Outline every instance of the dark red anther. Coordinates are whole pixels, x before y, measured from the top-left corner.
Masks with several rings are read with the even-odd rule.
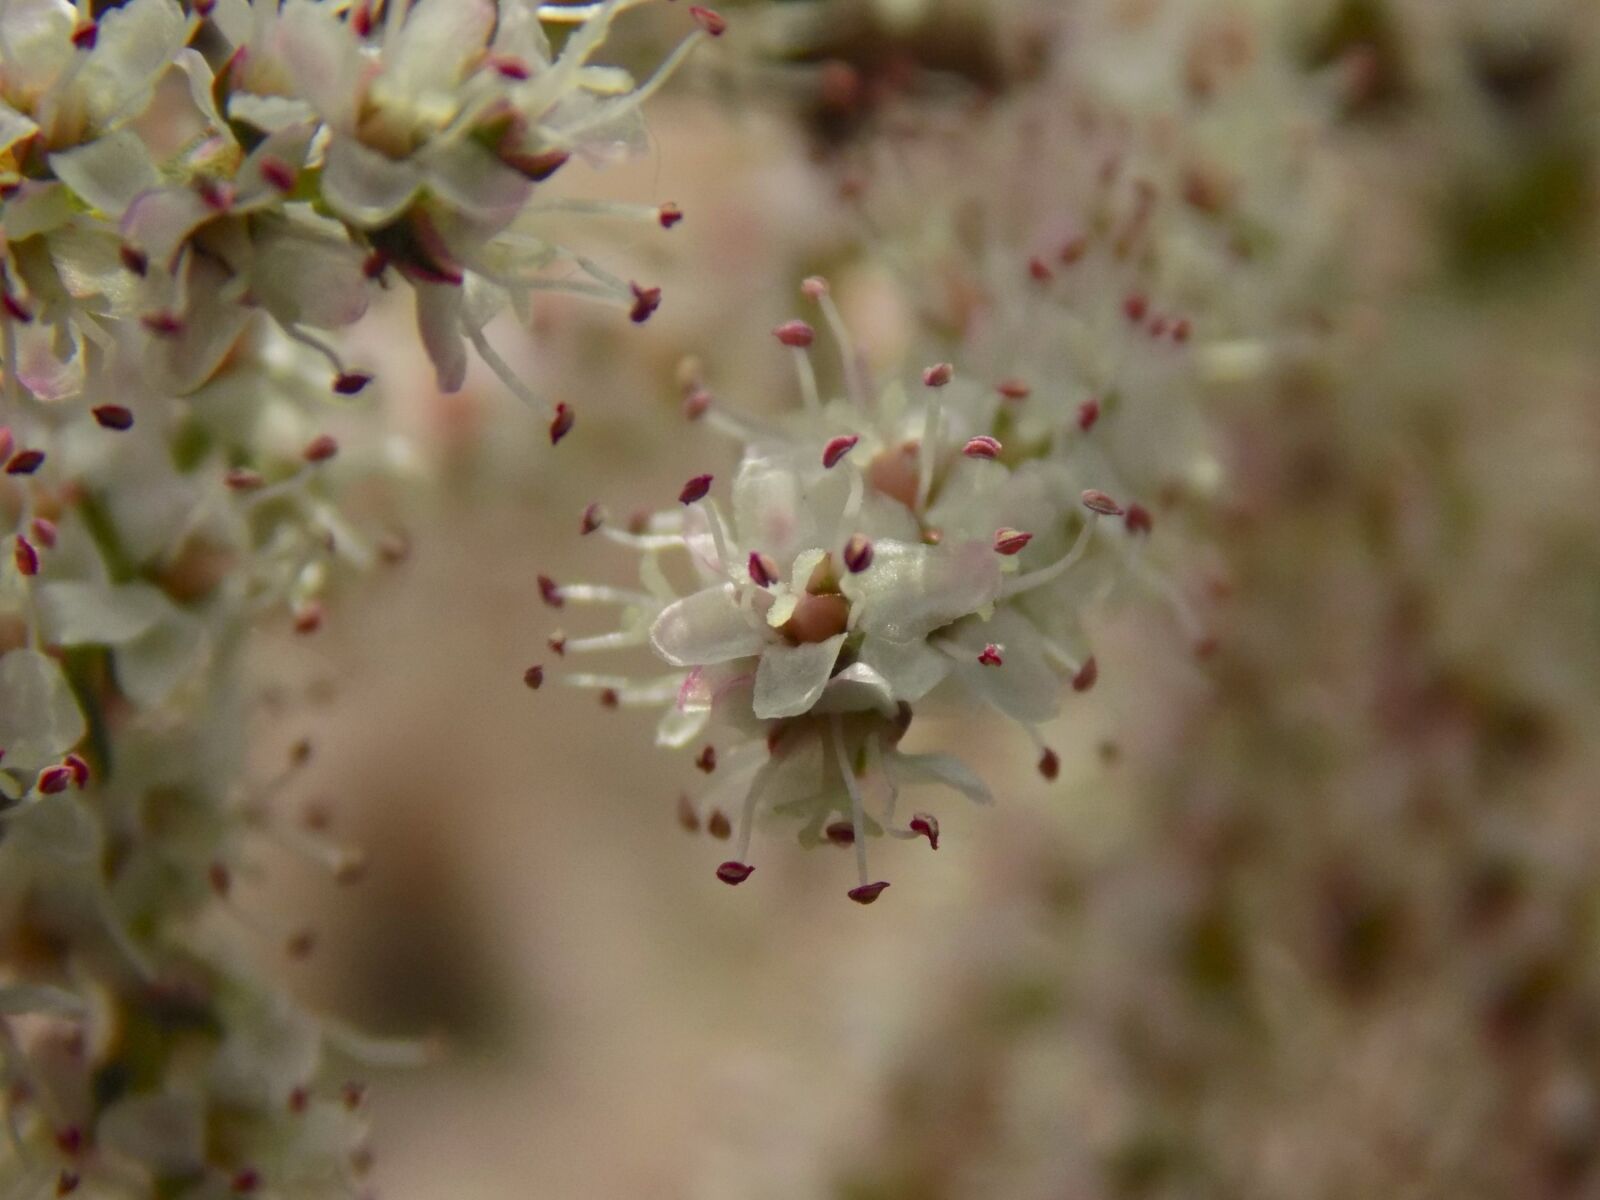
[[[843,559],[848,570],[853,574],[858,574],[866,570],[871,566],[874,556],[874,548],[872,543],[864,534],[856,533],[848,540],[843,551]]]
[[[890,884],[886,881],[880,881],[852,888],[847,894],[850,899],[860,904],[865,905],[873,903]]]
[[[1149,305],[1146,297],[1139,293],[1130,293],[1124,300],[1122,306],[1124,314],[1130,322],[1138,323],[1143,320],[1147,313]]]
[[[1174,321],[1171,331],[1171,336],[1174,342],[1181,344],[1187,342],[1192,332],[1192,326],[1189,318],[1179,318]]]
[[[263,179],[272,187],[281,193],[288,194],[294,190],[298,181],[298,172],[292,164],[271,156],[266,156],[261,161],[259,166]]]
[[[991,666],[999,666],[1004,663],[1000,646],[994,643],[988,643],[978,657],[977,661],[982,665]]]
[[[681,828],[690,833],[698,832],[701,826],[700,818],[688,796],[681,792],[678,797],[676,808],[677,819]]]
[[[1072,678],[1071,685],[1075,692],[1085,692],[1093,687],[1098,677],[1098,666],[1095,658],[1091,656],[1086,659]]]
[[[389,265],[388,255],[379,250],[375,250],[364,259],[362,266],[362,272],[364,277],[370,280],[376,280],[380,278]]]
[[[755,871],[753,866],[730,860],[719,865],[716,870],[716,877],[728,885],[737,885],[745,881]]]
[[[819,301],[830,292],[827,280],[820,276],[811,276],[803,281],[800,290],[805,297],[813,301]]]
[[[855,435],[838,435],[829,440],[824,449],[822,457],[822,463],[825,468],[833,468],[859,441],[859,437]]]
[[[1042,777],[1048,781],[1055,781],[1059,775],[1060,767],[1060,760],[1058,755],[1052,748],[1044,747],[1037,764],[1037,768]]]
[[[1007,379],[1002,381],[996,386],[996,390],[1001,397],[1010,401],[1019,401],[1027,399],[1031,394],[1031,387],[1024,381],[1017,379]]]
[[[250,1194],[258,1190],[262,1181],[259,1172],[253,1168],[244,1168],[234,1173],[230,1181],[231,1190],[237,1194]]]
[[[66,790],[72,784],[72,771],[63,764],[53,764],[40,771],[35,786],[40,793],[52,795],[58,794]]]
[[[78,1173],[70,1169],[64,1168],[58,1174],[55,1187],[55,1196],[60,1197],[65,1197],[75,1192],[81,1181]]]
[[[310,1093],[308,1088],[304,1086],[297,1086],[290,1091],[287,1100],[287,1107],[292,1114],[299,1115],[303,1114],[308,1110],[310,1102]]]
[[[229,181],[201,177],[195,183],[196,189],[203,202],[215,212],[225,212],[231,209],[236,199],[236,187]]]
[[[58,1149],[61,1153],[70,1157],[75,1157],[82,1151],[84,1143],[84,1135],[81,1127],[74,1124],[65,1126],[55,1132],[54,1140]]]
[[[773,334],[783,345],[794,348],[805,349],[811,347],[815,340],[815,331],[812,326],[802,320],[794,319],[774,327]]]
[[[575,423],[575,414],[571,407],[563,402],[556,405],[554,415],[549,427],[549,437],[552,445],[558,444],[571,430]]]
[[[27,324],[31,323],[34,315],[31,309],[20,300],[8,292],[0,292],[0,306],[10,318],[20,323]]]
[[[367,37],[372,33],[374,26],[374,19],[371,4],[363,0],[350,12],[349,21],[351,30],[359,37],[363,38]]]
[[[45,452],[35,449],[26,449],[18,452],[10,458],[5,467],[6,473],[12,475],[30,475],[36,472],[45,460]]]
[[[232,490],[239,491],[249,491],[257,489],[263,486],[265,481],[263,476],[258,472],[247,468],[233,468],[228,471],[224,478],[225,485]]]
[[[1028,261],[1028,269],[1030,277],[1037,283],[1048,283],[1053,277],[1053,273],[1048,265],[1042,258],[1034,257]]]
[[[996,531],[994,542],[994,548],[996,552],[1004,556],[1013,556],[1021,552],[1032,539],[1034,535],[1029,532],[1021,531],[1007,527]]]
[[[658,221],[662,228],[671,229],[683,220],[684,215],[680,207],[675,203],[668,202],[661,205],[658,211]]]
[[[951,363],[943,362],[929,366],[923,370],[922,377],[925,386],[936,388],[943,387],[950,383],[954,375],[954,369]]]
[[[91,409],[92,416],[101,427],[115,431],[125,431],[133,426],[134,418],[131,410],[124,406],[115,404],[103,404]]]
[[[84,50],[93,50],[97,44],[99,28],[97,21],[91,20],[78,25],[69,37],[74,47]]]
[[[523,676],[523,681],[529,689],[536,690],[540,688],[544,681],[544,667],[539,664],[534,664],[526,669]]]
[[[347,1081],[341,1086],[340,1093],[341,1101],[346,1109],[354,1111],[358,1109],[364,1104],[367,1090],[365,1084],[357,1081]]]
[[[823,830],[824,836],[830,843],[840,846],[852,845],[855,840],[855,830],[852,821],[840,820],[829,823]]]
[[[731,836],[732,828],[730,819],[719,809],[713,809],[707,820],[707,831],[714,839],[725,840]]]
[[[141,277],[146,276],[148,269],[148,257],[144,252],[124,242],[119,249],[119,256],[123,267],[131,273]]]
[[[559,632],[550,636],[547,640],[547,645],[550,650],[558,656],[564,657],[566,649],[566,636]]]
[[[339,450],[339,445],[335,438],[327,434],[323,434],[318,436],[306,445],[302,452],[302,456],[307,463],[319,463],[327,461],[336,456]]]
[[[758,586],[769,587],[778,581],[779,577],[777,564],[768,556],[753,550],[749,556],[747,566],[750,577]]]
[[[1086,433],[1090,431],[1098,420],[1101,414],[1101,406],[1098,399],[1092,398],[1081,403],[1078,408],[1077,423],[1080,430]]]
[[[1153,517],[1149,510],[1141,504],[1134,502],[1129,505],[1126,511],[1124,519],[1126,529],[1131,533],[1137,534],[1141,533],[1148,534],[1153,529]]]
[[[702,474],[691,478],[684,485],[680,491],[678,498],[680,503],[684,505],[690,505],[704,498],[709,493],[714,477],[710,474]]]
[[[184,327],[181,319],[173,313],[163,311],[142,315],[139,322],[147,331],[156,336],[167,337],[176,337],[182,332]]]
[[[940,835],[939,824],[936,817],[926,813],[915,813],[909,823],[910,830],[927,838],[931,849],[937,850]]]
[[[324,606],[318,601],[311,600],[295,608],[292,617],[293,630],[299,635],[309,635],[319,630],[324,622],[325,614]]]
[[[714,38],[720,37],[725,33],[727,26],[726,20],[717,12],[706,7],[692,5],[689,9],[690,15],[696,22],[708,35]]]
[[[333,381],[332,390],[338,395],[349,396],[357,394],[364,390],[374,377],[371,373],[360,371],[352,371],[339,374]]]
[[[519,156],[511,165],[534,182],[543,182],[555,174],[570,158],[570,152],[556,149],[552,149],[535,154]]]
[[[537,577],[538,587],[542,601],[548,606],[555,608],[560,608],[564,605],[565,601],[558,585],[548,576],[542,574]]]
[[[17,570],[22,575],[30,578],[37,575],[40,567],[40,561],[38,551],[26,537],[20,534],[15,537],[14,559]]]
[[[502,54],[489,55],[485,62],[503,78],[518,82],[524,81],[530,78],[531,72],[526,62],[518,57]]]
[[[714,746],[707,744],[695,760],[696,767],[705,773],[710,774],[715,770],[717,763],[717,756]]]
[[[81,790],[86,786],[90,778],[90,769],[86,760],[80,755],[76,753],[68,753],[63,760],[63,764],[71,773],[74,785]]]
[[[30,523],[30,531],[35,542],[47,549],[53,549],[57,543],[58,531],[54,522],[42,517],[35,517]]]
[[[214,861],[209,866],[207,872],[208,885],[218,897],[227,897],[231,890],[232,878],[229,868],[223,863]]]
[[[993,460],[999,457],[1003,449],[1002,444],[995,438],[988,435],[979,435],[970,439],[963,448],[963,453],[966,457]]]
[[[631,281],[629,286],[634,300],[629,314],[632,321],[637,324],[641,324],[648,320],[659,307],[662,299],[662,291],[660,287],[644,287]]]
[[[587,536],[602,527],[606,520],[607,514],[603,506],[598,502],[592,502],[584,508],[580,523],[580,536]]]
[[[1059,252],[1058,256],[1061,263],[1068,266],[1073,265],[1082,260],[1088,250],[1088,240],[1086,236],[1080,235],[1071,239],[1064,244]]]
[[[1083,492],[1081,496],[1082,503],[1092,511],[1100,515],[1113,516],[1121,516],[1124,510],[1110,496],[1103,492],[1095,489],[1088,489]]]
[[[599,702],[601,707],[611,710],[618,709],[621,701],[619,692],[614,688],[608,687],[601,690],[599,694]]]

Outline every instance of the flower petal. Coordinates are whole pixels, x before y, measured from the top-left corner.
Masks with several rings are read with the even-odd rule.
[[[411,162],[393,160],[364,145],[351,136],[336,136],[328,147],[321,182],[323,196],[331,208],[353,224],[366,228],[377,228],[390,222],[406,208],[422,183],[421,171]]]
[[[733,586],[728,584],[704,589],[671,604],[658,615],[651,629],[651,642],[657,653],[674,666],[710,665],[759,654],[766,643],[765,635],[753,625],[738,604]]]
[[[83,737],[87,727],[71,688],[56,661],[32,649],[15,649],[0,656],[0,746],[6,750],[5,765],[27,772],[38,769],[72,749]]]
[[[144,143],[133,133],[123,130],[68,150],[50,155],[49,162],[52,171],[79,199],[108,216],[118,219],[140,193],[158,188],[163,181]]]
[[[960,792],[977,804],[986,805],[992,803],[993,797],[986,784],[961,760],[952,756],[940,754],[908,755],[890,751],[885,757],[892,774],[901,782],[919,782],[939,784]]]
[[[839,634],[825,641],[791,646],[781,644],[769,646],[762,654],[756,677],[753,710],[757,718],[768,719],[795,716],[809,711],[821,695],[828,682],[846,635]]]
[[[844,577],[841,588],[861,612],[854,622],[862,632],[902,642],[916,640],[964,616],[978,612],[994,600],[1000,588],[1000,564],[988,541],[972,541],[953,546],[932,546],[886,541],[876,543],[873,565],[862,573]]]

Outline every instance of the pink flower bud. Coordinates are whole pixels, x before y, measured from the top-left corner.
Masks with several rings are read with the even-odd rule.
[[[132,412],[125,406],[114,404],[106,404],[94,407],[91,412],[95,420],[101,427],[116,431],[125,431],[133,425],[134,419]]]
[[[737,885],[745,881],[755,871],[753,866],[730,860],[719,865],[716,871],[717,878],[729,885]]]
[[[1081,498],[1083,504],[1092,511],[1101,515],[1118,516],[1123,514],[1123,509],[1109,496],[1104,492],[1094,489],[1088,489],[1083,492]]]
[[[806,322],[796,319],[784,323],[776,327],[773,331],[774,336],[784,345],[795,348],[807,349],[815,342],[815,330]]]
[[[825,468],[833,468],[858,442],[860,438],[856,435],[839,435],[832,438],[825,447],[822,457],[822,463]]]
[[[936,818],[930,814],[922,813],[915,813],[909,823],[910,830],[927,838],[931,849],[937,850],[939,838],[939,824]]]
[[[843,559],[848,570],[853,574],[860,574],[871,566],[874,556],[874,548],[872,543],[865,535],[858,533],[851,536],[844,547]]]
[[[880,881],[852,888],[847,894],[850,899],[860,904],[865,905],[873,903],[883,891],[890,885],[887,881]]]
[[[1032,539],[1032,533],[1009,528],[1003,528],[996,531],[994,543],[994,548],[997,553],[1006,556],[1013,556],[1021,552]]]
[[[943,387],[950,383],[953,378],[954,370],[953,365],[947,362],[941,362],[925,368],[922,375],[924,385],[933,388]]]
[[[693,477],[687,481],[679,493],[679,502],[684,505],[690,505],[702,499],[709,493],[714,476],[710,474],[704,474]]]
[[[778,581],[779,577],[777,565],[771,558],[759,552],[754,551],[749,555],[748,564],[748,571],[751,578],[758,586],[769,587]]]
[[[987,435],[979,435],[970,439],[963,448],[963,454],[968,457],[992,460],[998,458],[1003,449],[1002,445],[997,439]]]

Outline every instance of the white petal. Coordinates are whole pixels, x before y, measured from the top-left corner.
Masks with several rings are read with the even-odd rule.
[[[990,804],[993,798],[987,786],[965,763],[955,757],[939,754],[909,755],[892,752],[885,756],[892,773],[898,781],[923,782],[940,784],[962,793],[975,803]]]
[[[650,633],[653,648],[669,663],[679,666],[711,665],[758,654],[766,643],[764,634],[753,626],[737,603],[733,586],[726,584],[701,590],[670,605],[656,618]]]
[[[417,283],[414,288],[419,333],[436,371],[438,390],[447,393],[457,392],[464,383],[467,366],[467,355],[460,327],[462,288],[441,284]]]
[[[656,728],[655,745],[676,749],[687,745],[696,738],[710,719],[710,704],[703,707],[689,708],[670,707],[663,715]]]
[[[495,6],[486,0],[420,0],[414,3],[396,41],[385,59],[384,84],[399,86],[416,97],[435,92],[453,93],[474,60],[483,53],[495,23]]]
[[[338,329],[356,322],[365,314],[371,292],[362,270],[362,254],[352,246],[336,246],[300,237],[276,228],[258,235],[262,263],[252,275],[254,297],[281,323],[303,324],[322,329]]]
[[[1031,624],[1019,614],[1002,608],[988,621],[968,618],[939,640],[949,642],[960,654],[954,665],[960,681],[1006,715],[1026,724],[1037,724],[1054,718],[1058,712],[1062,680],[1047,661],[1041,640]],[[978,656],[989,642],[1002,646],[1002,661],[998,666],[978,663]]]
[[[37,125],[29,118],[7,104],[0,102],[0,153],[7,151],[19,141],[37,132]]]
[[[128,241],[147,253],[154,262],[164,265],[169,264],[182,244],[197,228],[217,215],[194,190],[186,187],[168,187],[147,191],[127,205],[121,221],[121,231]]]
[[[272,36],[272,49],[281,59],[294,81],[294,93],[307,99],[336,133],[346,135],[354,133],[363,61],[353,33],[336,15],[333,6],[311,3],[307,0],[292,0],[284,8]]]
[[[90,644],[116,646],[140,636],[177,609],[159,589],[150,584],[135,583],[114,587],[68,581],[47,584],[40,590],[39,597],[45,635],[50,642],[67,646]]]
[[[185,43],[188,24],[177,0],[134,0],[101,16],[96,44],[79,79],[88,99],[88,113],[97,124],[138,116],[147,105],[158,78],[167,70]]]
[[[422,183],[421,173],[414,163],[390,159],[349,136],[336,136],[330,144],[326,156],[321,182],[323,197],[334,210],[357,226],[374,229],[390,222],[406,208]]]
[[[84,1003],[77,994],[55,986],[17,983],[0,987],[0,1015],[17,1015],[33,1013],[70,1017],[82,1016],[86,1010]]]
[[[902,642],[919,639],[959,618],[978,612],[994,600],[1000,587],[1000,561],[989,543],[974,541],[952,546],[929,546],[896,542],[877,543],[872,565],[860,574],[844,576],[840,588],[861,611],[853,623],[863,632]]]
[[[191,614],[177,610],[172,616],[116,652],[114,657],[115,669],[120,689],[142,709],[155,709],[166,703],[177,689],[203,667],[209,658],[209,643],[203,623]]]
[[[76,699],[58,664],[46,655],[30,649],[15,649],[0,656],[0,747],[6,751],[4,765],[26,771],[33,771],[61,757],[81,740],[87,728]]]
[[[275,132],[316,119],[316,111],[308,102],[271,95],[260,95],[244,92],[234,92],[227,101],[228,119],[249,125],[265,132]]]
[[[150,1167],[157,1176],[181,1177],[196,1174],[203,1169],[205,1158],[204,1106],[198,1096],[180,1093],[163,1094],[137,1094],[115,1102],[102,1115],[97,1127],[96,1142],[101,1147],[129,1157]]]
[[[500,228],[509,223],[520,211],[531,193],[532,184],[525,176],[507,166],[484,146],[467,138],[454,138],[429,148],[426,160],[427,181],[431,191],[446,203],[472,219]]]
[[[857,662],[831,678],[811,711],[818,713],[839,713],[875,710],[886,716],[893,716],[897,709],[896,698],[888,681],[869,665]]]
[[[857,661],[871,668],[885,680],[896,698],[913,703],[927,695],[948,675],[953,664],[949,656],[935,649],[922,639],[909,642],[893,642],[881,637],[869,636],[863,639]]]
[[[70,150],[49,155],[51,170],[72,192],[93,208],[114,218],[120,218],[127,207],[139,194],[159,187],[162,181],[153,160],[141,139],[126,129],[92,141]]]
[[[769,719],[800,715],[811,709],[826,687],[846,635],[842,633],[822,642],[797,645],[770,645],[762,654],[756,678],[753,711],[758,718]]]

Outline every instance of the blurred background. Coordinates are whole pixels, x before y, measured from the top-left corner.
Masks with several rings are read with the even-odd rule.
[[[318,930],[316,953],[290,968],[298,995],[368,1031],[439,1039],[432,1065],[371,1079],[376,1185],[393,1197],[641,1197],[723,1199],[1600,1196],[1600,275],[1600,11],[1586,0],[1541,3],[800,0],[727,9],[731,36],[653,110],[649,155],[620,169],[564,172],[554,187],[685,210],[678,229],[609,229],[606,261],[666,294],[649,326],[561,299],[497,338],[517,368],[579,416],[559,450],[491,377],[441,397],[403,311],[364,331],[351,360],[382,369],[382,405],[415,446],[425,486],[371,497],[372,508],[407,531],[411,555],[346,595],[313,638],[273,631],[255,648],[262,771],[305,736],[317,750],[283,804],[318,804],[371,861],[360,884],[343,889],[286,858],[268,874],[261,901]],[[986,203],[1019,281],[1034,238],[1099,170],[1108,136],[1152,182],[1164,237],[1224,227],[1228,255],[1194,256],[1183,283],[1204,355],[1173,389],[1174,423],[1200,413],[1219,467],[1212,489],[1168,498],[1156,547],[1206,621],[1202,647],[1157,606],[1119,606],[1097,622],[1100,680],[1047,735],[1064,767],[1046,782],[1031,744],[996,720],[918,721],[912,742],[957,745],[995,786],[993,810],[944,809],[941,848],[893,842],[877,853],[894,888],[872,908],[845,904],[846,852],[768,842],[757,887],[723,888],[711,875],[725,848],[679,826],[678,800],[702,779],[688,759],[652,748],[652,721],[562,686],[547,637],[602,628],[540,604],[537,577],[631,583],[629,555],[578,533],[583,503],[601,500],[615,516],[666,506],[688,474],[729,470],[738,446],[680,414],[684,357],[729,408],[761,414],[796,403],[789,361],[768,330],[799,312],[798,280],[823,271],[876,366],[891,374],[944,356],[1000,378],[1008,365],[959,314],[961,239],[929,245]],[[1042,123],[1046,153],[995,151],[1027,122]],[[1067,116],[1087,97],[1112,114],[1091,138]],[[1028,352],[1043,371],[1055,350],[1047,325]],[[644,59],[659,33],[646,18],[630,30]],[[969,254],[973,287],[991,285],[988,258]]]

